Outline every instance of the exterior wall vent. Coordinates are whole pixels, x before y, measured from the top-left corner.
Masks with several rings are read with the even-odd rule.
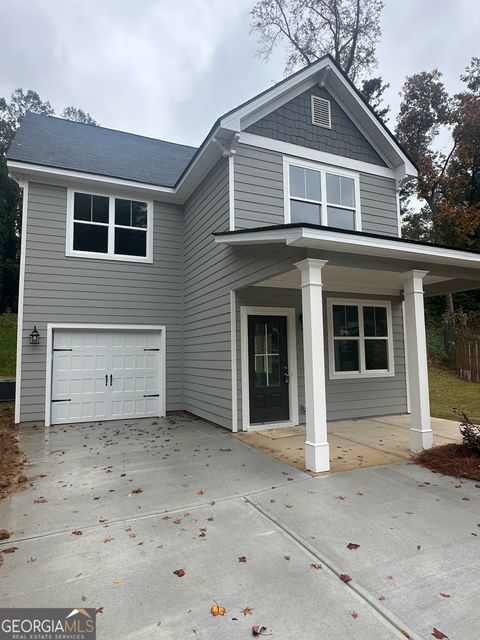
[[[331,104],[329,100],[313,95],[311,95],[312,121],[314,125],[323,127],[331,129]]]

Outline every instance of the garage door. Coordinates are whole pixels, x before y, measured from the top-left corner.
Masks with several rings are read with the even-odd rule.
[[[161,399],[160,379],[161,347],[161,335],[159,331],[135,331],[77,330],[55,329],[53,335],[51,424],[100,420],[110,420],[126,418],[156,416],[160,415]]]

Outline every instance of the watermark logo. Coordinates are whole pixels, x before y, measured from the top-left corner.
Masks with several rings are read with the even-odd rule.
[[[14,608],[12,609],[0,609],[0,640],[96,640],[96,611],[92,608],[65,609],[55,608]]]

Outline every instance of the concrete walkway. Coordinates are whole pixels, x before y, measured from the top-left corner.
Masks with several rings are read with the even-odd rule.
[[[99,609],[97,639],[249,638],[252,624],[266,625],[276,639],[381,640],[430,637],[434,626],[454,640],[476,640],[480,623],[478,569],[480,489],[474,483],[445,478],[406,463],[313,478],[235,439],[223,430],[183,415],[168,419],[49,428],[24,429],[21,442],[31,462],[32,486],[0,503],[0,527],[13,532],[10,540],[1,543],[0,550],[16,546],[16,552],[1,555],[0,586],[2,607],[94,607]],[[228,610],[224,617],[212,617],[209,611],[215,600]],[[186,570],[182,578],[173,574],[178,568]],[[353,579],[344,583],[339,575],[348,575]],[[349,550],[349,542],[361,546]]]
[[[331,462],[331,473],[380,465],[410,459],[410,415],[393,415],[368,419],[355,419],[330,422],[328,428]],[[304,469],[304,455],[305,425],[291,428],[261,429],[254,431],[235,434],[239,439],[298,469]],[[432,428],[434,432],[434,444],[438,445],[461,440],[457,422],[432,417]]]

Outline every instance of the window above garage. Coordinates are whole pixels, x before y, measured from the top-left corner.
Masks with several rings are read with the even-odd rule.
[[[71,189],[68,193],[67,214],[67,234],[66,255],[92,258],[141,262],[152,262],[152,247],[153,205],[152,201],[133,200],[107,195],[79,191]]]

